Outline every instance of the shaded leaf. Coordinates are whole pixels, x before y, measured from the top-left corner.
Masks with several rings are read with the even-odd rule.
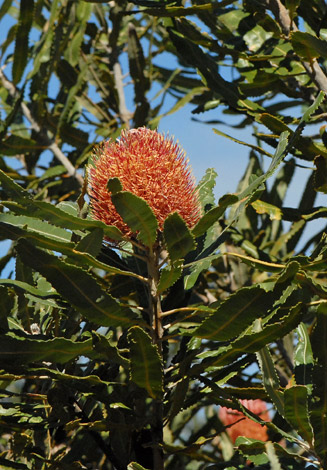
[[[313,385],[312,398],[310,406],[310,419],[313,430],[314,442],[314,448],[321,460],[323,467],[327,466],[327,422],[326,418],[327,414],[327,376],[326,372],[327,368],[327,313],[326,305],[321,304],[318,309],[318,313],[315,327],[311,337],[311,342],[314,359],[313,376]]]
[[[0,168],[0,180],[2,189],[4,193],[13,198],[18,198],[16,199],[23,198],[31,198],[30,194],[19,185],[3,171]]]
[[[92,341],[75,342],[65,338],[55,338],[50,340],[30,339],[27,337],[15,337],[8,335],[1,335],[0,342],[0,359],[1,367],[6,369],[6,364],[27,364],[33,362],[49,361],[56,363],[65,363],[81,355],[85,355],[92,350]]]
[[[170,259],[173,262],[177,260],[185,257],[189,252],[195,248],[195,242],[193,237],[185,222],[180,215],[176,211],[167,217],[164,223],[164,237]]]
[[[103,238],[103,228],[96,228],[82,238],[76,245],[75,250],[81,252],[88,253],[95,257],[98,255],[101,250],[102,246]]]
[[[307,441],[311,445],[313,435],[311,426],[309,421],[308,398],[308,392],[307,387],[299,385],[285,389],[284,394],[285,415],[285,419],[291,424],[301,437]]]
[[[238,196],[233,194],[227,194],[219,200],[218,206],[211,209],[203,216],[192,230],[193,236],[197,237],[203,234],[216,222],[222,217],[228,207],[238,202],[239,200]]]
[[[327,57],[327,41],[323,39],[317,37],[309,33],[305,32],[297,31],[291,32],[291,39],[292,45],[296,53],[307,60],[310,61],[315,58],[322,57]]]
[[[326,157],[319,155],[314,158],[314,163],[316,167],[314,174],[314,187],[316,191],[318,191],[322,192],[326,194],[327,192],[327,161]]]
[[[263,379],[263,383],[268,395],[272,401],[280,415],[284,417],[284,400],[282,391],[280,389],[280,384],[279,379],[269,350],[266,346],[260,350],[256,353],[261,371]],[[258,331],[261,331],[261,327],[259,328],[254,328]],[[260,324],[260,322],[257,323]]]
[[[135,314],[129,309],[125,307],[121,307],[113,298],[102,289],[93,277],[82,269],[65,263],[54,256],[36,248],[25,240],[20,239],[17,244],[17,251],[20,255],[23,262],[34,269],[40,272],[69,303],[91,321],[103,326],[127,326],[132,324]]]
[[[229,346],[220,348],[218,351],[216,358],[211,358],[203,361],[203,363],[198,366],[194,366],[194,370],[201,369],[206,366],[213,367],[218,367],[230,364],[232,361],[245,354],[257,352],[266,345],[283,337],[295,328],[296,328],[301,320],[302,313],[301,308],[302,304],[298,303],[289,309],[289,314],[284,316],[281,321],[266,325],[262,331],[244,335],[232,342]]]
[[[13,66],[13,81],[16,85],[21,79],[28,60],[28,43],[29,35],[33,20],[34,12],[34,4],[33,0],[20,0],[20,9],[19,20],[16,34],[14,55]]]
[[[128,337],[130,348],[130,358],[131,380],[139,386],[146,389],[150,397],[155,398],[161,398],[163,391],[163,373],[161,360],[157,346],[153,344],[149,335],[139,327],[136,326],[129,329]]]
[[[181,276],[182,274],[182,264],[177,262],[172,265],[173,266],[168,266],[162,269],[161,271],[159,283],[157,287],[157,291],[159,294],[163,292],[173,285]]]
[[[257,318],[262,316],[267,313],[272,304],[272,297],[270,293],[266,293],[263,289],[257,286],[241,288],[221,304],[212,315],[209,316],[193,333],[194,336],[217,341],[224,341],[232,339],[240,334]]]

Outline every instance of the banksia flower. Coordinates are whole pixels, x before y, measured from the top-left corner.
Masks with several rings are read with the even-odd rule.
[[[259,424],[246,417],[242,412],[231,409],[232,408],[221,407],[218,414],[220,421],[226,426],[231,426],[226,429],[226,431],[233,443],[236,441],[237,437],[242,436],[263,441],[268,441],[267,427]],[[266,403],[259,399],[253,400],[241,400],[241,403],[250,411],[259,416],[263,421],[271,421],[267,408]]]
[[[88,178],[91,213],[92,217],[107,224],[116,226],[127,236],[133,235],[116,210],[107,187],[108,179],[118,177],[122,184],[122,190],[131,192],[145,200],[149,205],[157,218],[159,230],[163,229],[164,222],[168,215],[176,211],[184,220],[190,228],[194,226],[200,217],[200,207],[194,179],[191,175],[185,153],[181,147],[170,138],[144,127],[123,132],[118,140],[104,142],[94,152],[92,161],[88,168]]]

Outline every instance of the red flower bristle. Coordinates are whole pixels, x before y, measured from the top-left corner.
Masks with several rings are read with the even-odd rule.
[[[245,416],[242,412],[225,407],[220,407],[218,414],[219,418],[224,425],[231,427],[226,428],[226,431],[233,443],[236,441],[237,437],[242,436],[263,441],[268,441],[267,428]],[[260,417],[263,421],[271,421],[266,403],[258,398],[254,400],[241,400],[241,402],[247,409]]]
[[[197,193],[195,189],[195,181],[191,174],[185,154],[182,148],[170,138],[155,131],[143,127],[122,132],[120,140],[103,142],[94,152],[92,162],[88,168],[88,191],[91,201],[91,216],[95,219],[100,220],[107,224],[116,226],[127,236],[133,235],[129,227],[125,224],[113,205],[107,186],[108,178],[119,177],[124,191],[129,191],[142,198],[147,202],[153,211],[158,221],[159,230],[163,229],[164,222],[168,215],[176,211],[191,229],[196,224],[200,217],[200,206]]]

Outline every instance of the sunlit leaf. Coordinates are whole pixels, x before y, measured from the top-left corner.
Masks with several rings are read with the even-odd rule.
[[[138,239],[147,246],[149,247],[153,245],[155,241],[157,233],[158,223],[156,217],[147,203],[141,198],[132,193],[125,191],[115,193],[111,197],[117,211],[121,216],[126,224],[130,227],[132,231],[138,233]]]

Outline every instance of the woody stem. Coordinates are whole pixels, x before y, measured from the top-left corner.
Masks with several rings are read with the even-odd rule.
[[[157,346],[159,353],[162,358],[162,340],[163,334],[162,319],[161,298],[158,292],[158,287],[160,274],[159,267],[159,246],[154,246],[149,249],[147,262],[149,283],[149,304],[150,320],[152,328],[152,343]],[[153,414],[152,437],[154,446],[153,449],[153,468],[156,470],[164,470],[164,458],[162,449],[163,439],[163,405],[161,400],[154,400],[153,405]]]

